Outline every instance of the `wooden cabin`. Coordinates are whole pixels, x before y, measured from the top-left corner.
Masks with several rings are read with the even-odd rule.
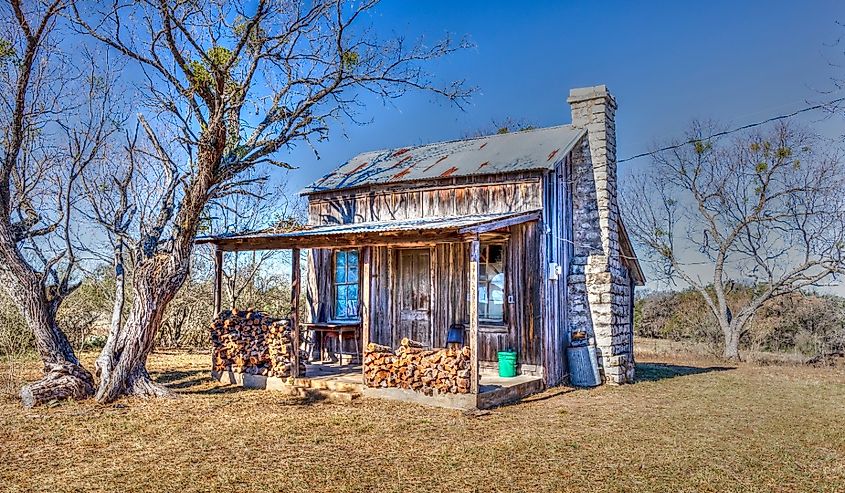
[[[240,235],[205,239],[222,250],[281,248],[309,248],[306,293],[308,319],[302,323],[315,332],[337,331],[342,353],[359,354],[370,344],[396,349],[404,339],[416,341],[432,354],[457,335],[471,356],[469,397],[456,407],[484,407],[568,381],[566,351],[574,331],[586,331],[596,342],[603,382],[628,383],[634,380],[632,291],[645,280],[618,213],[616,190],[615,125],[616,101],[604,86],[571,90],[572,124],[360,154],[304,189],[309,213],[307,228],[293,233]],[[517,352],[517,386],[495,380],[499,350]],[[369,388],[367,394],[396,398],[414,396],[414,389]],[[486,377],[495,392],[484,400]],[[367,358],[362,371],[367,375]]]

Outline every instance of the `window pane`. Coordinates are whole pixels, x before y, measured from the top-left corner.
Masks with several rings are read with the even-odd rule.
[[[347,306],[347,285],[340,285],[336,286],[335,293],[335,318],[346,318],[347,316],[346,306]]]
[[[346,314],[346,318],[353,318],[357,317],[358,311],[358,300],[347,300]]]
[[[487,320],[503,321],[503,309],[504,305],[500,303],[498,304],[492,303],[488,305],[487,316]]]
[[[504,273],[498,273],[491,277],[490,282],[491,287],[495,288],[500,292],[504,291],[505,281],[505,277]]]
[[[487,282],[480,282],[478,292],[478,314],[479,318],[487,318],[486,313],[487,315],[488,291]]]
[[[341,283],[346,282],[346,251],[337,251],[335,254],[335,283]]]
[[[358,263],[358,250],[352,250],[348,251],[346,259],[347,269],[347,282],[358,282],[358,274],[359,270]]]
[[[489,299],[488,303],[492,305],[502,305],[504,301],[504,293],[503,286],[496,285],[495,283],[491,283],[489,289]]]
[[[505,299],[504,246],[499,244],[482,245],[480,252],[479,279],[479,318],[491,321],[503,321]]]
[[[504,251],[503,245],[490,245],[489,250],[489,255],[488,259],[490,263],[498,264],[500,267],[503,263],[503,249]]]

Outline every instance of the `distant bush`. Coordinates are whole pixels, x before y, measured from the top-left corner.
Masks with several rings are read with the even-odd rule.
[[[97,335],[105,337],[108,332],[114,296],[114,279],[110,269],[103,268],[91,276],[85,278],[80,286],[65,299],[59,309],[57,316],[57,322],[67,336],[75,350],[92,349],[87,343],[92,336]]]
[[[743,350],[781,352],[794,352],[816,361],[826,361],[833,356],[845,354],[845,299],[832,295],[821,295],[813,293],[794,293],[773,299],[763,305],[752,320],[748,331],[741,341]],[[689,289],[683,291],[654,293],[638,298],[635,303],[635,331],[639,336],[679,341],[686,340],[706,344],[715,355],[721,352],[722,338],[715,319],[698,292]],[[728,295],[729,303],[739,305],[750,295],[751,287],[734,287]]]
[[[21,371],[24,361],[34,350],[34,338],[30,330],[17,307],[4,293],[0,293],[0,367],[3,371],[0,375],[0,395],[11,398],[15,398],[23,382]]]
[[[103,348],[107,340],[107,335],[103,334],[91,334],[84,340],[83,347],[84,349],[93,350],[98,350]]]
[[[210,347],[209,323],[213,315],[213,292],[211,280],[198,280],[192,279],[185,282],[169,305],[162,320],[161,329],[157,332],[156,345],[160,347],[174,348],[195,347]]]

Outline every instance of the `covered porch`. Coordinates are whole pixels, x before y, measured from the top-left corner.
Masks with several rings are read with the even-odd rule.
[[[197,243],[212,244],[215,252],[215,310],[219,313],[222,301],[222,265],[225,252],[259,250],[292,250],[290,323],[296,349],[303,347],[306,332],[312,340],[316,334],[336,333],[340,355],[336,363],[305,362],[305,375],[300,375],[300,351],[294,351],[293,380],[261,375],[238,376],[230,372],[220,372],[214,376],[224,382],[259,388],[308,387],[351,388],[365,396],[411,401],[429,405],[466,409],[493,407],[544,389],[542,366],[527,353],[542,353],[542,348],[528,348],[515,378],[500,378],[496,372],[495,351],[516,346],[507,326],[517,324],[519,316],[513,315],[503,325],[492,327],[484,317],[486,307],[479,305],[479,289],[485,289],[478,272],[483,265],[485,244],[507,242],[511,231],[526,228],[536,229],[539,211],[516,214],[496,214],[314,226],[288,233],[235,235],[200,238]],[[367,360],[362,356],[370,344],[398,349],[399,341],[405,338],[420,342],[429,350],[445,347],[448,330],[462,325],[464,336],[457,346],[467,346],[469,355],[469,383],[467,391],[423,393],[415,389],[386,386],[367,386],[364,376],[367,372]],[[303,282],[300,261],[302,250],[309,250],[307,314],[302,318],[301,295]],[[356,265],[339,274],[332,260],[340,251],[354,251]],[[499,309],[517,311],[513,297],[503,293]],[[515,257],[526,255],[520,242],[509,246],[509,254]],[[339,307],[347,306],[355,317],[337,318]],[[347,290],[340,303],[338,293],[341,288]],[[519,274],[524,266],[520,264],[512,268]],[[355,288],[337,287],[345,282]],[[509,288],[520,290],[524,287],[516,285]]]

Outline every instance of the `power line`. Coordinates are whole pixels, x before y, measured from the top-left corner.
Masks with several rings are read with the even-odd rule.
[[[692,139],[681,143],[642,153],[622,159],[616,162],[621,163],[644,157],[651,156],[666,151],[680,148],[686,145],[694,144],[703,140],[708,140],[713,138],[720,137],[766,124],[776,121],[790,118],[802,113],[816,110],[845,101],[845,97],[812,106],[803,108],[791,113],[772,117],[762,121],[745,125],[729,130],[717,132],[703,139]]]

